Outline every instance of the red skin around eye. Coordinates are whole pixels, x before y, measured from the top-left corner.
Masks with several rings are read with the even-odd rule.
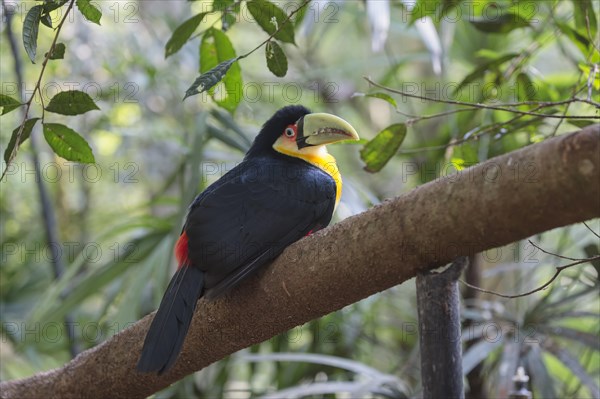
[[[291,140],[295,140],[297,135],[297,126],[295,125],[288,125],[284,131],[283,136],[288,139]],[[294,132],[294,136],[290,137],[287,136],[285,131],[289,128],[291,128]]]

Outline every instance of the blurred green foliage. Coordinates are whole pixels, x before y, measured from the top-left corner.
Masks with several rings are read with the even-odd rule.
[[[371,51],[372,32],[385,24],[385,12],[376,19],[364,11],[374,2],[310,2],[264,50],[235,62],[223,80],[210,91],[181,101],[192,81],[221,62],[252,51],[278,29],[282,18],[303,3],[285,0],[258,17],[268,2],[267,1],[76,2],[79,12],[66,19],[56,47],[28,118],[38,117],[59,93],[74,90],[85,93],[100,111],[44,113],[45,123],[66,125],[90,145],[95,163],[77,164],[56,155],[69,156],[44,144],[39,151],[41,179],[51,192],[60,240],[58,252],[67,267],[60,279],[53,278],[52,256],[45,236],[31,158],[33,148],[25,141],[12,164],[6,166],[0,194],[2,258],[0,264],[0,379],[20,378],[64,364],[71,357],[64,316],[72,316],[75,342],[81,350],[95,346],[156,308],[173,270],[172,249],[188,204],[196,194],[239,162],[263,122],[280,107],[294,102],[342,116],[356,127],[364,141],[331,148],[344,174],[344,193],[335,221],[359,213],[388,198],[493,157],[589,124],[598,116],[597,100],[600,81],[597,30],[598,5],[590,1],[389,1],[390,22],[384,52]],[[413,282],[408,282],[226,358],[166,389],[155,397],[248,397],[294,387],[321,397],[308,387],[330,388],[341,382],[368,382],[359,386],[361,396],[417,397],[420,384],[416,305]],[[520,364],[530,376],[534,397],[592,397],[600,386],[598,265],[581,265],[564,272],[551,288],[517,300],[464,292],[464,366],[470,383],[479,380],[490,397],[501,396],[510,391],[514,372]],[[19,44],[25,79],[21,100],[3,24],[0,119],[2,148],[8,147],[21,120],[17,103],[29,98],[40,72],[39,58],[50,48],[55,28],[65,13],[65,2],[7,2],[2,12],[13,11],[12,27],[17,37],[33,35],[29,20],[39,19],[36,47]],[[477,255],[482,287],[505,293],[522,292],[543,285],[562,261],[522,242]],[[584,226],[577,225],[541,234],[534,240],[546,250],[579,259],[598,253],[598,239]],[[304,361],[248,360],[247,354],[263,355],[290,352],[328,355],[355,361],[336,368],[325,357]],[[444,100],[491,105],[522,113],[436,102],[371,88],[363,76],[397,91]],[[536,177],[535,165],[515,165],[514,175],[525,184]],[[32,121],[26,131],[42,138],[42,126]],[[364,170],[359,150],[367,154],[374,175]],[[539,101],[556,102],[575,98],[588,99],[541,107]],[[361,363],[380,372],[374,374],[356,367]],[[600,225],[597,219],[588,225],[598,233]]]

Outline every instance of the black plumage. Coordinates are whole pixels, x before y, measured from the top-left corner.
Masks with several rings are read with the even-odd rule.
[[[332,176],[315,166],[301,159],[281,154],[273,149],[273,144],[289,125],[294,124],[311,111],[301,106],[290,106],[282,109],[266,122],[242,162],[197,196],[190,207],[182,233],[187,236],[189,266],[182,266],[173,278],[157,312],[145,341],[143,351],[137,367],[139,371],[162,373],[170,368],[181,349],[198,297],[217,298],[243,279],[278,256],[287,246],[308,234],[329,225],[334,210],[336,198],[336,183]]]
[[[335,202],[335,182],[329,175],[304,161],[283,156],[248,158],[222,178],[227,180],[208,195],[196,202],[189,214],[185,230],[189,238],[189,255],[191,262],[206,273],[207,297],[214,298],[223,293],[242,278],[279,255],[287,246],[313,231],[325,226],[330,222]]]
[[[203,272],[196,268],[184,266],[178,269],[170,282],[144,341],[144,346],[137,367],[138,371],[147,372],[156,372],[160,375],[173,365],[181,349],[195,309],[198,297],[200,296],[204,286],[203,281]]]

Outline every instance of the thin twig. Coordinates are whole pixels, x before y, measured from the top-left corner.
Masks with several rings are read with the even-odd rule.
[[[555,280],[562,271],[573,266],[597,260],[600,260],[600,255],[598,255],[593,257],[576,261],[569,264],[557,267],[555,273],[550,280],[541,286],[537,288],[527,292],[519,294],[513,295],[508,295],[489,290],[484,289],[470,284],[462,280],[459,280],[462,284],[468,287],[476,290],[480,292],[486,293],[505,298],[512,299],[527,296],[545,289]]]
[[[419,118],[419,116],[417,115],[411,114],[403,111],[397,108],[396,107],[395,112],[408,118]]]
[[[590,226],[588,226],[586,222],[582,222],[592,234],[594,234],[596,237],[600,238],[600,235],[593,230]]]
[[[594,38],[591,32],[588,8],[586,8],[585,18],[586,20],[586,28],[588,36],[588,38],[590,41],[593,47],[596,51],[600,53],[600,49],[596,44],[594,40]]]
[[[524,117],[526,115],[518,115],[508,120],[503,122],[498,122],[481,129],[477,133],[472,135],[468,137],[464,137],[461,139],[455,140],[449,143],[441,145],[411,149],[403,150],[399,150],[398,153],[403,154],[410,153],[414,153],[426,151],[431,151],[443,149],[462,144],[467,142],[476,140],[485,134],[489,133],[493,130],[505,125],[509,124],[515,121]],[[540,109],[542,107],[536,107],[534,110]]]
[[[573,88],[572,95],[571,99],[576,99],[577,94],[581,92],[586,89],[587,85],[583,85],[579,90],[576,85]],[[553,130],[549,137],[554,137],[558,131],[559,127],[561,126],[565,119],[560,119],[556,125],[555,125]],[[565,108],[563,112],[563,116],[566,116],[570,107],[571,103],[570,103],[565,106]],[[583,76],[583,71],[580,71],[578,76],[577,81],[580,81],[582,76]],[[584,102],[589,103],[588,100],[591,101],[591,99],[586,100],[580,99],[577,100]]]
[[[554,256],[562,259],[574,261],[580,261],[585,259],[578,258],[574,258],[568,257],[554,253],[545,250],[531,241],[532,240],[528,240],[529,243],[536,248],[544,253],[548,255]]]
[[[502,111],[524,115],[535,116],[539,116],[547,118],[556,118],[563,119],[567,118],[576,119],[600,119],[600,116],[593,115],[583,116],[569,116],[546,114],[524,111],[507,108],[501,105],[497,106],[478,103],[474,103],[452,100],[446,100],[409,93],[382,85],[375,82],[368,77],[364,77],[364,79],[373,85],[389,92],[402,95],[402,96],[424,100],[426,101],[465,106],[481,109],[488,109]],[[574,102],[578,102],[579,100],[570,99],[557,102],[540,102],[530,101],[519,103],[505,104],[509,107],[520,105],[533,104],[543,107],[548,107],[557,105],[568,104]]]
[[[405,122],[409,126],[413,125],[418,122],[425,120],[432,119],[458,113],[465,112],[473,112],[477,109],[469,108],[462,108],[460,109],[452,110],[434,114],[421,116],[415,116]],[[396,110],[397,113],[403,114],[400,110]]]

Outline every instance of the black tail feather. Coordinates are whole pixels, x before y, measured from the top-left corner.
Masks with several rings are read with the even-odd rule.
[[[202,292],[204,284],[204,273],[193,266],[183,265],[175,274],[171,280],[146,336],[140,358],[137,365],[137,370],[141,372],[156,372],[160,375],[170,369],[177,359],[186,335],[196,306],[197,300]]]

